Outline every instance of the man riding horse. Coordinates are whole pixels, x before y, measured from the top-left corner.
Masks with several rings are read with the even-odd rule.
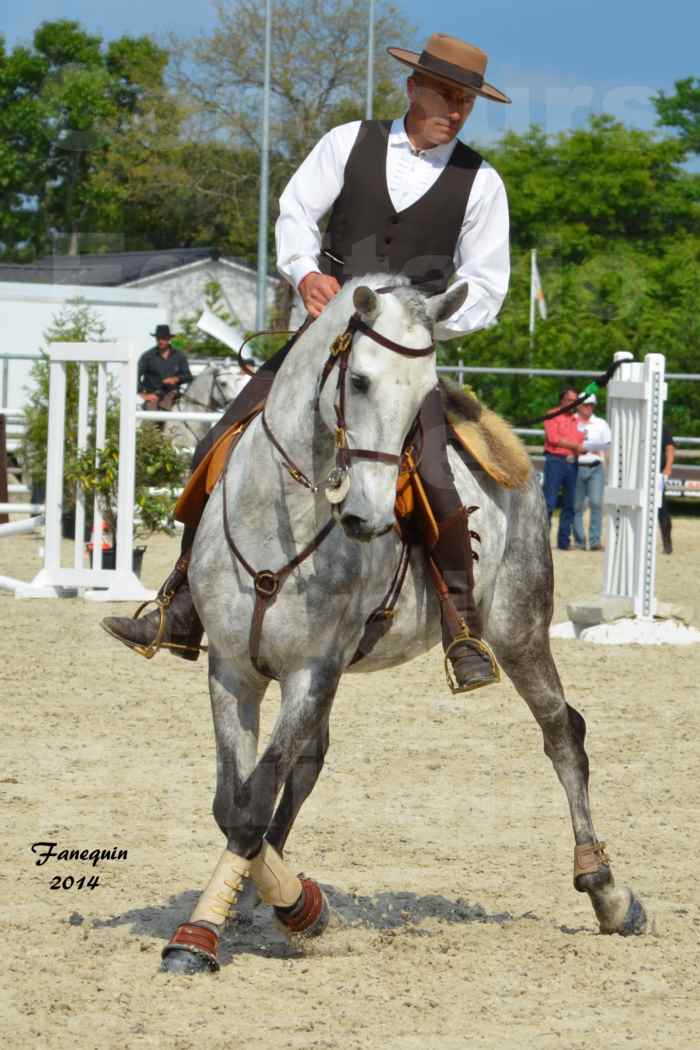
[[[484,327],[495,319],[506,293],[509,279],[509,225],[506,192],[498,173],[477,153],[456,139],[478,96],[505,104],[511,100],[484,80],[487,55],[475,46],[442,34],[433,34],[420,54],[392,47],[388,54],[413,70],[407,81],[409,108],[404,118],[391,121],[356,121],[334,128],[319,141],[282,193],[276,232],[279,270],[301,294],[308,315],[304,328],[318,316],[347,279],[370,273],[404,274],[423,291],[442,293],[451,279],[469,286],[465,304],[436,330],[436,338],[449,339]],[[422,446],[418,474],[439,530],[437,541],[429,552],[434,581],[441,599],[443,643],[453,670],[457,691],[468,691],[499,680],[495,658],[482,637],[482,625],[473,598],[473,559],[467,509],[461,503],[447,459],[448,432],[438,387],[423,402],[419,417]],[[157,595],[158,609],[139,618],[106,618],[104,629],[131,647],[146,650],[157,640],[185,659],[197,659],[203,631],[189,591],[186,574],[197,524],[189,521],[184,532],[181,557]],[[196,449],[193,468],[199,465],[221,435],[261,408],[279,367],[296,342],[296,336],[256,374]],[[332,208],[327,232],[321,236],[318,222]]]

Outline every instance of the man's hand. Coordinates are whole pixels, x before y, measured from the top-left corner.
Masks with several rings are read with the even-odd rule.
[[[172,377],[167,377],[162,380],[164,385],[172,385],[179,384],[180,380],[178,376],[170,376]]]
[[[305,276],[299,285],[298,289],[308,314],[314,319],[318,317],[326,306],[341,288],[336,278],[316,272],[311,272]]]

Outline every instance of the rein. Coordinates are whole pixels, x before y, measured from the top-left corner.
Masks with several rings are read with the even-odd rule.
[[[575,401],[565,406],[561,406],[549,412],[542,417],[512,424],[516,428],[522,428],[545,422],[564,414],[572,414],[579,406],[585,402],[590,395],[596,393],[607,386],[617,369],[625,361],[619,360],[613,362],[603,374],[589,383]]]
[[[338,364],[338,377],[335,403],[336,421],[335,437],[336,453],[336,467],[322,483],[316,484],[294,463],[272,431],[263,408],[262,425],[267,438],[281,457],[282,464],[293,479],[314,494],[323,488],[330,503],[341,503],[347,494],[352,459],[362,459],[399,466],[410,449],[410,445],[399,455],[374,450],[354,449],[348,446],[346,411],[346,381],[349,359],[355,334],[360,332],[385,348],[406,357],[419,358],[434,353],[434,343],[420,349],[405,347],[377,333],[355,312],[351,317],[344,332],[333,340],[321,376],[315,407],[318,412],[321,393],[334,367]],[[336,525],[336,519],[332,514],[327,523],[297,555],[278,570],[255,570],[243,556],[232,536],[227,510],[227,477],[230,460],[235,443],[231,443],[223,472],[223,519],[225,538],[234,557],[254,582],[255,602],[249,637],[249,654],[256,671],[266,677],[276,677],[260,662],[260,644],[265,613],[274,600],[287,577],[319,547]],[[404,542],[398,567],[386,596],[378,608],[373,611],[366,627],[365,635],[371,629],[378,639],[384,631],[377,632],[377,624],[384,622],[387,630],[408,566],[408,545]],[[377,289],[378,293],[389,292],[391,287]],[[409,435],[409,443],[415,431],[415,426]]]

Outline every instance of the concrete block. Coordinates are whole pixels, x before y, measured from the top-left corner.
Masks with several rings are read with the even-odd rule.
[[[633,599],[618,597],[613,597],[599,594],[594,596],[576,598],[567,605],[567,613],[571,621],[581,627],[588,627],[603,623],[610,623],[621,618],[634,616]]]

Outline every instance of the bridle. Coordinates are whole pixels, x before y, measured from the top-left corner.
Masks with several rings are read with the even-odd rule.
[[[361,459],[399,466],[407,453],[395,454],[374,450],[351,448],[348,441],[348,428],[346,416],[346,393],[347,375],[354,336],[359,332],[385,348],[408,358],[422,358],[434,353],[435,343],[423,348],[406,347],[381,335],[363,321],[359,313],[355,311],[349,320],[346,329],[333,340],[321,374],[314,410],[319,411],[321,394],[334,366],[338,365],[338,376],[334,406],[336,417],[335,437],[336,457],[336,467],[321,484],[316,484],[294,463],[272,431],[263,408],[262,425],[267,438],[281,456],[283,465],[292,478],[312,492],[338,490],[344,483],[351,468],[352,461]],[[378,289],[378,294],[393,290],[389,287]]]
[[[201,401],[193,397],[186,391],[182,396],[195,405],[206,411],[211,411],[213,405],[215,410],[217,408],[225,408],[230,399],[220,382],[220,377],[229,374],[234,374],[232,369],[223,369],[219,370],[213,367],[212,374],[211,383],[206,401]],[[218,397],[215,401],[214,394],[216,390]]]
[[[272,431],[263,408],[262,423],[265,434],[282,459],[282,464],[293,479],[314,494],[323,489],[331,504],[342,502],[349,488],[349,477],[352,461],[360,459],[400,466],[405,457],[416,467],[407,447],[399,454],[349,447],[346,414],[346,380],[353,340],[357,333],[361,333],[385,348],[406,357],[419,358],[428,356],[434,352],[435,344],[420,348],[405,347],[377,333],[355,312],[351,317],[344,332],[334,339],[322,370],[314,410],[319,411],[321,393],[334,367],[339,366],[335,401],[336,425],[335,431],[336,467],[321,484],[314,483],[292,460]],[[223,473],[223,524],[227,543],[236,560],[252,579],[255,591],[255,602],[249,637],[249,654],[256,671],[267,678],[276,676],[260,663],[259,652],[264,618],[268,607],[274,602],[281,586],[292,571],[314,552],[336,525],[337,517],[332,513],[325,525],[297,555],[277,571],[266,569],[256,571],[244,557],[233,538],[228,517],[227,482],[228,466],[235,442],[231,442]],[[369,618],[367,625],[385,620],[384,631],[388,625],[408,567],[408,544],[404,542],[399,563],[386,596]],[[375,290],[377,294],[388,292],[393,288],[388,287]]]
[[[187,391],[179,395],[177,402],[186,401],[207,412],[219,409],[225,409],[230,400],[220,382],[220,377],[227,374],[234,374],[233,370],[229,368],[219,370],[212,366],[212,374],[211,383],[206,401],[202,401],[192,396]],[[182,420],[179,424],[184,427],[192,437],[196,444],[199,438],[190,421]],[[214,396],[215,390],[218,396],[215,400]],[[202,424],[195,424],[196,427]]]

